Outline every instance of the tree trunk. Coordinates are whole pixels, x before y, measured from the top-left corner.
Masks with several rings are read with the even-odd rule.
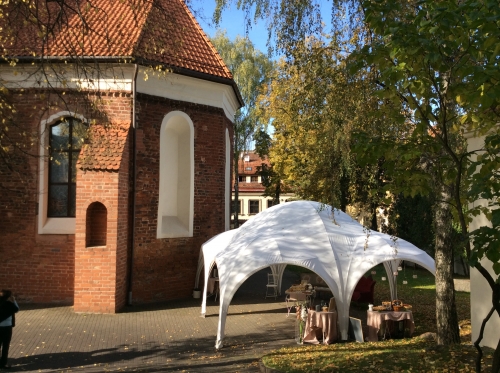
[[[371,220],[370,225],[372,230],[377,231],[378,231],[377,212],[377,206],[375,203],[371,203],[371,211],[372,215],[371,216]]]
[[[275,191],[273,198],[273,206],[278,204],[280,203],[281,185],[281,180],[279,179],[276,184]]]
[[[455,299],[453,277],[453,258],[452,235],[452,217],[450,201],[451,201],[451,195],[447,186],[438,186],[439,192],[439,200],[436,204],[434,213],[435,217],[435,255],[436,277],[436,308],[437,330],[437,343],[440,345],[447,345],[460,343],[457,312],[456,308]]]

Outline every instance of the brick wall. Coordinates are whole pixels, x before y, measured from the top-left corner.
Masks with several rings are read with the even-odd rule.
[[[27,91],[20,95],[12,95],[19,109],[15,121],[33,133],[33,144],[24,149],[35,156],[27,156],[15,151],[14,172],[0,164],[0,255],[4,263],[0,276],[0,287],[11,288],[23,302],[46,303],[50,302],[77,303],[74,310],[88,312],[116,312],[126,303],[127,274],[132,222],[135,226],[132,299],[136,302],[150,302],[191,296],[201,244],[224,230],[225,215],[225,129],[229,128],[231,138],[233,133],[232,123],[226,118],[222,109],[159,98],[142,94],[138,94],[137,117],[137,150],[135,219],[130,218],[132,177],[130,152],[125,152],[119,172],[101,171],[79,171],[77,177],[77,235],[37,235],[38,176],[39,164],[37,139],[40,135],[40,121],[61,110],[73,111],[89,119],[106,122],[112,120],[131,121],[131,96],[120,93],[107,94],[96,108],[85,94],[66,95],[64,103],[46,92],[44,97],[40,91]],[[194,237],[156,240],[159,179],[159,133],[163,117],[173,110],[184,111],[193,121],[195,133]],[[86,248],[86,208],[93,202],[101,202],[107,209],[106,245]],[[29,145],[32,141],[14,134],[14,138]],[[131,129],[127,147],[131,145]]]
[[[130,123],[112,124],[95,127],[85,149],[81,155],[77,177],[76,210],[75,267],[75,283],[74,306],[75,312],[112,313],[119,311],[125,305],[127,286],[127,261],[129,237],[129,215]],[[94,238],[92,229],[99,230],[99,222],[104,216],[106,220],[100,227],[106,226],[106,242],[99,246],[90,246],[86,244]]]
[[[75,281],[74,308],[75,312],[115,313],[124,306],[126,298],[128,221],[128,158],[125,158],[119,171],[84,171],[78,172],[77,179],[76,233],[75,246]],[[107,211],[107,219],[106,246],[86,247],[87,209],[96,202],[102,203]]]
[[[12,92],[10,97],[17,110],[11,124],[9,133],[13,143],[18,142],[24,145],[21,150],[11,146],[9,163],[12,169],[7,168],[4,162],[0,162],[0,256],[4,264],[0,273],[0,288],[11,288],[18,297],[20,302],[72,304],[74,296],[74,257],[75,235],[39,235],[37,224],[38,202],[39,144],[38,140],[42,131],[40,127],[41,121],[60,111],[72,111],[90,119],[107,120],[108,116],[130,121],[130,95],[119,93],[112,93],[103,96],[103,100],[96,106],[93,98],[85,94],[66,94],[63,101],[56,95],[40,90],[26,90],[21,93]]]
[[[137,179],[133,279],[133,302],[150,302],[191,296],[199,254],[202,243],[224,230],[225,214],[224,202],[225,164],[225,131],[228,126],[232,134],[232,125],[221,109],[154,97],[140,93],[138,100],[137,161]],[[195,134],[194,143],[194,161],[195,165],[193,238],[156,239],[158,205],[159,175],[159,150],[160,128],[164,116],[174,110],[178,110],[187,114],[193,122]]]

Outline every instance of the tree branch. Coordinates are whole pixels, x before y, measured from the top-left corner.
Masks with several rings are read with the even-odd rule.
[[[482,349],[479,344],[483,338],[485,326],[491,317],[495,309],[493,306],[487,315],[483,320],[478,338],[474,343],[475,348],[478,350],[478,355],[476,359],[476,371],[477,373],[481,373],[481,361],[483,354]]]

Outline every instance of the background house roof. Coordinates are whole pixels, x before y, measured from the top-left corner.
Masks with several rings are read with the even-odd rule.
[[[191,72],[203,74],[232,81],[232,75],[190,11],[182,0],[67,0],[63,2],[44,0],[30,1],[35,5],[31,8],[12,2],[2,8],[1,33],[3,55],[21,59],[46,58],[74,59],[79,58],[113,58],[134,59],[140,63],[156,65],[164,65],[173,69],[181,69],[186,76]]]
[[[269,167],[270,165],[269,159],[266,157],[262,158],[256,153],[252,151],[242,153],[238,160],[238,176],[254,176],[258,177],[260,174],[259,168],[264,164]],[[248,192],[263,193],[265,189],[261,182],[254,181],[254,182],[239,181],[238,186],[238,190],[241,192]],[[234,192],[234,181],[233,179],[232,187]]]

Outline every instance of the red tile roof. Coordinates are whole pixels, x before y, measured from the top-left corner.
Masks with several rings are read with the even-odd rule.
[[[238,172],[239,176],[245,176],[249,175],[254,176],[258,176],[259,172],[257,167],[261,167],[263,163],[270,167],[270,163],[267,157],[263,158],[260,158],[259,155],[253,152],[247,152],[240,157],[238,164]],[[240,192],[257,192],[262,193],[265,191],[265,187],[261,183],[257,182],[238,182],[238,188]],[[248,155],[248,161],[245,160]],[[233,191],[234,189],[234,180],[233,182]]]
[[[247,152],[240,157],[238,164],[238,173],[241,175],[257,175],[258,172],[257,167],[261,167],[263,163],[270,167],[270,163],[267,157],[261,159],[258,154],[253,152]],[[248,157],[249,161],[244,160]],[[252,169],[246,169],[250,167]]]
[[[26,22],[28,8],[11,3],[12,9],[7,13],[5,9],[0,20],[2,55],[24,58],[42,57],[69,58],[83,57],[100,58],[130,58],[145,64],[160,64],[170,67],[208,75],[232,81],[232,75],[190,11],[182,0],[67,0],[63,2],[42,0],[30,0],[43,23],[55,25],[53,33],[48,36],[47,42],[43,42],[43,34],[35,21]],[[13,34],[7,35],[10,30]],[[60,3],[64,4],[61,9]],[[59,19],[63,21],[53,21]]]
[[[117,171],[120,167],[125,149],[130,126],[130,122],[115,122],[111,124],[92,124],[89,129],[88,138],[82,149],[77,163],[77,167],[83,170],[100,170]]]
[[[251,192],[262,193],[265,191],[265,187],[260,183],[256,182],[252,183],[240,182],[238,184],[238,188],[239,192]],[[234,190],[234,182],[233,184],[233,192]]]

